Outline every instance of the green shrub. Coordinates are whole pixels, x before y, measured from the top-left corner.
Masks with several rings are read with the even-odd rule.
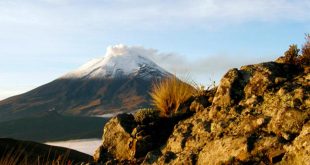
[[[160,111],[149,108],[142,108],[144,109],[139,109],[134,115],[135,121],[138,123],[147,124],[145,123],[150,122],[155,121],[159,119],[159,112]]]
[[[180,80],[175,76],[172,77],[164,79],[158,83],[154,84],[150,94],[152,98],[153,105],[160,111],[161,115],[168,117],[171,117],[175,115],[181,104],[188,100],[191,97],[198,91],[193,87],[187,83],[184,82]]]

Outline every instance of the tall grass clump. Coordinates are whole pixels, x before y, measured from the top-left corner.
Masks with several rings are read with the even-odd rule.
[[[71,165],[75,163],[70,160],[68,160],[69,152],[67,152],[62,155],[57,155],[59,156],[53,155],[36,155],[38,156],[32,155],[32,153],[28,151],[21,147],[17,147],[19,148],[14,148],[3,153],[2,154],[0,158],[0,165]]]
[[[22,149],[19,149],[19,152],[17,152],[14,150],[9,150],[5,149],[8,151],[3,151],[6,153],[1,153],[4,155],[1,155],[0,162],[1,165],[3,164],[8,165],[13,165],[20,164],[25,165],[29,162],[28,161],[27,157],[24,156],[24,152],[26,152]]]
[[[184,82],[180,80],[175,76],[173,76],[162,80],[157,83],[153,84],[153,86],[150,94],[151,96],[153,105],[159,110],[162,116],[171,117],[173,117],[177,112],[181,104],[188,100],[191,97],[196,93],[196,89],[187,83]]]

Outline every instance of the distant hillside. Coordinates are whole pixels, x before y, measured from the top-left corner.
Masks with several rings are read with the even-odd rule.
[[[74,139],[97,138],[101,138],[102,134],[102,128],[107,121],[107,118],[89,117],[83,117],[65,116],[54,113],[50,113],[40,117],[33,117],[14,120],[0,123],[0,138],[6,137],[25,140],[37,141],[41,142],[67,140]]]

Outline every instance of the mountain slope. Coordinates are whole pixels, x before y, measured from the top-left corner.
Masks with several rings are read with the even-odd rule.
[[[129,47],[122,45],[117,45],[109,48],[104,58],[93,60],[84,65],[78,69],[67,74],[49,83],[39,87],[24,94],[9,98],[0,102],[0,121],[4,121],[33,116],[39,116],[49,111],[55,111],[61,114],[72,115],[83,115],[87,116],[100,115],[108,113],[123,112],[133,111],[140,107],[149,106],[149,96],[148,92],[153,82],[171,75],[166,71],[147,58],[149,51],[138,47]]]

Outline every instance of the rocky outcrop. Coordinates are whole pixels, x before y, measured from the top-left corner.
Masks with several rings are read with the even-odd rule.
[[[112,128],[113,123],[120,123],[119,117],[114,118],[106,125],[103,140],[103,147],[109,151],[114,159],[133,160],[133,158],[143,160],[142,164],[242,164],[306,164],[310,162],[310,122],[310,82],[309,65],[304,66],[272,62],[250,65],[228,71],[222,79],[218,87],[204,93],[205,97],[196,96],[188,108],[193,112],[193,115],[182,118],[173,123],[175,125],[169,137],[166,141],[152,147],[144,148],[143,154],[130,157],[130,149],[123,150],[126,154],[120,154],[119,157],[114,153],[118,147],[115,143],[122,146],[130,144],[131,133],[137,126],[137,124],[131,124],[130,129],[126,130],[124,126],[119,127],[115,125]],[[115,138],[124,136],[125,142],[120,139],[112,143],[108,143],[107,139]],[[162,135],[155,133],[147,144],[152,144],[153,140]],[[158,128],[158,132],[165,129],[165,124],[160,123]],[[107,132],[118,130],[123,134],[127,132],[125,136],[118,134]],[[127,117],[126,122],[134,122],[133,117]],[[139,146],[136,145],[135,151],[138,151]]]
[[[97,150],[95,153],[94,158],[96,162],[103,163],[103,162],[124,163],[134,164],[142,162],[143,158],[148,152],[153,150],[159,147],[167,141],[168,137],[172,131],[174,125],[173,122],[175,121],[165,118],[159,118],[159,114],[152,110],[142,110],[134,115],[130,114],[122,114],[118,115],[110,120],[104,127],[103,142],[101,146]]]
[[[205,164],[258,163],[264,163],[268,164],[281,162],[284,155],[288,155],[291,143],[296,144],[295,140],[298,140],[303,127],[309,120],[310,111],[309,110],[310,103],[309,92],[309,72],[305,72],[306,68],[300,68],[294,65],[280,64],[271,62],[241,67],[241,70],[234,69],[229,71],[223,78],[218,88],[211,106],[196,114],[192,117],[177,124],[165,147],[161,150],[163,155],[158,158],[156,164],[167,163],[164,155],[173,153],[176,156],[168,162],[172,164],[178,164],[184,162],[184,160],[190,160],[187,164]],[[299,153],[302,155],[309,157],[307,154]],[[288,160],[291,156],[286,156]]]
[[[135,139],[131,138],[131,133],[136,125],[136,124],[132,115],[128,114],[122,114],[110,120],[110,122],[106,124],[105,128],[104,129],[103,141],[103,145],[101,150],[107,150],[107,154],[103,156],[101,155],[100,154],[101,158],[102,159],[106,158],[109,154],[113,155],[116,159],[123,160],[128,160],[134,158],[135,150],[131,148],[135,147],[133,143]]]

